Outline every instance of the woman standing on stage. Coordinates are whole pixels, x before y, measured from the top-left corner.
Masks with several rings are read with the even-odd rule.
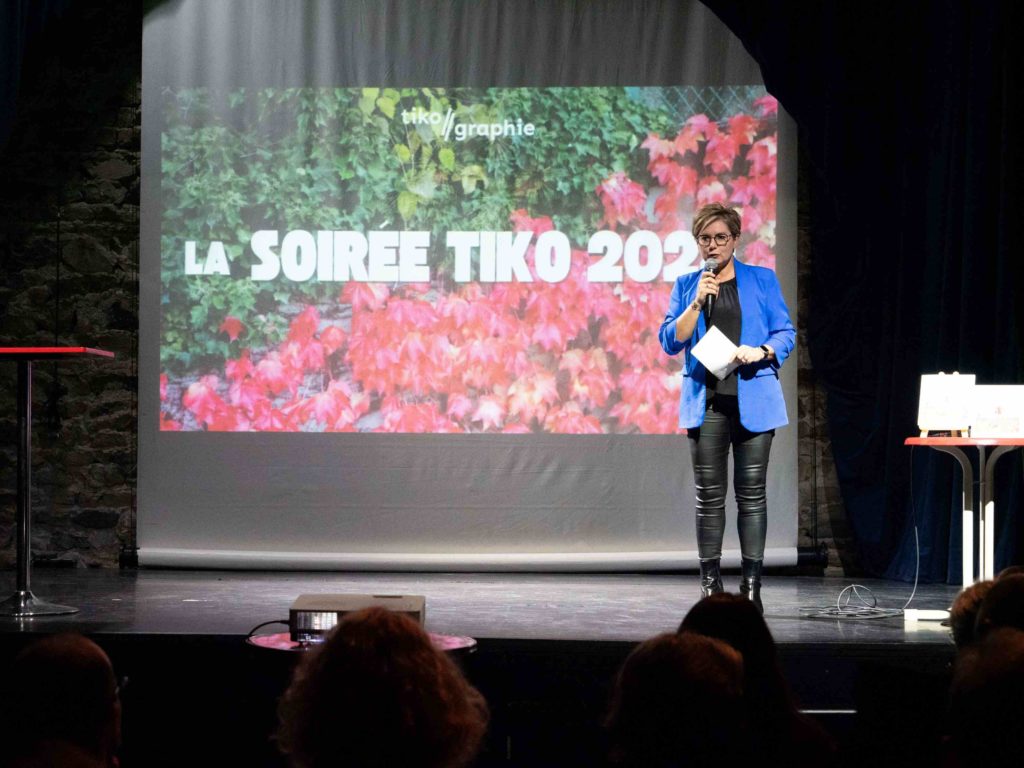
[[[742,221],[735,209],[716,203],[700,208],[691,227],[706,268],[677,278],[659,337],[664,350],[672,356],[684,351],[679,426],[687,429],[696,491],[696,524],[703,596],[723,591],[720,569],[730,445],[733,453],[734,489],[739,512],[738,526],[742,558],[741,591],[763,612],[760,591],[767,522],[766,475],[773,430],[789,423],[777,371],[793,348],[796,335],[774,271],[744,264],[734,258]],[[738,347],[734,357],[739,366],[721,382],[690,353],[710,326],[715,326]]]

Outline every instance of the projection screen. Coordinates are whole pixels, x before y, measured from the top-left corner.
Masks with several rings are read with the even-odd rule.
[[[709,201],[730,202],[742,215],[741,261],[774,268],[795,321],[795,130],[761,82],[758,68],[729,30],[698,2],[340,2],[179,0],[156,5],[144,19],[142,225],[138,538],[142,565],[258,568],[554,570],[675,569],[697,565],[692,480],[686,436],[677,426],[681,360],[664,355],[656,338],[674,278],[700,265],[690,226],[693,210]],[[770,464],[767,563],[796,563],[796,358],[790,358],[780,375],[792,425],[777,431]],[[724,562],[739,562],[732,494]]]

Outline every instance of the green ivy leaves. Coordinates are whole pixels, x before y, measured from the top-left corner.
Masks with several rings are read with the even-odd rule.
[[[512,210],[555,212],[556,225],[576,243],[584,243],[603,215],[594,190],[611,172],[621,170],[640,182],[649,181],[645,154],[636,148],[649,131],[664,131],[671,121],[665,114],[631,99],[619,88],[566,89],[368,88],[237,89],[226,94],[191,88],[165,94],[161,189],[162,193],[163,366],[178,373],[220,368],[232,348],[218,328],[227,314],[241,318],[252,331],[248,344],[267,347],[280,343],[290,307],[318,302],[327,318],[337,307],[337,283],[255,283],[247,278],[253,261],[248,240],[256,229],[351,229],[359,231],[399,227],[432,231],[431,273],[440,280],[450,267],[443,234],[452,229],[506,230]],[[232,263],[232,277],[185,278],[183,257],[185,240],[195,240],[202,254],[213,239],[224,242]],[[450,111],[455,125],[522,119],[538,126],[531,137],[444,139],[443,119]],[[405,117],[425,112],[437,116],[424,124]]]

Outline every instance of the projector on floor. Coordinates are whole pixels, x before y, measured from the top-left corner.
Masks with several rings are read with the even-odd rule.
[[[305,594],[298,596],[290,609],[289,616],[290,636],[292,641],[302,643],[320,643],[344,615],[368,607],[378,606],[409,616],[423,626],[425,619],[425,597],[418,595]]]

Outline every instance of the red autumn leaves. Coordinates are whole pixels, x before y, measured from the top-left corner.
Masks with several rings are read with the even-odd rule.
[[[759,116],[739,114],[728,119],[723,126],[702,115],[691,117],[674,137],[664,138],[652,133],[641,145],[649,154],[648,170],[664,189],[654,205],[661,235],[686,226],[683,213],[713,202],[736,205],[740,211],[746,242],[742,252],[745,263],[774,268],[774,231],[776,204],[777,162],[777,136],[775,132],[778,105],[774,97],[766,95],[755,102]]]
[[[563,283],[498,284],[488,290],[471,283],[445,295],[425,286],[405,286],[393,291],[377,284],[372,294],[354,282],[343,289],[338,300],[352,307],[347,329],[321,321],[317,307],[309,307],[291,321],[287,339],[254,363],[248,349],[226,363],[223,377],[206,374],[186,387],[181,400],[190,418],[207,430],[255,431],[507,432],[603,433],[610,426],[634,425],[644,431],[673,431],[673,379],[650,337],[662,314],[661,300],[651,302],[649,287],[587,283],[588,254],[576,250],[571,275]],[[647,376],[665,397],[650,399],[650,386],[619,391],[622,374],[631,380]],[[162,429],[180,426],[165,416]],[[536,225],[550,227],[550,219],[540,218]]]
[[[587,269],[597,257],[574,249],[569,277],[555,284],[536,280],[531,246],[526,259],[535,278],[533,283],[462,284],[448,292],[430,285],[345,284],[334,307],[308,306],[290,321],[286,339],[273,348],[241,348],[237,357],[226,360],[222,374],[209,373],[173,388],[162,374],[160,428],[220,431],[324,431],[545,433],[675,433],[679,382],[676,363],[663,355],[655,335],[667,305],[670,282],[609,284],[587,281]],[[745,230],[756,237],[743,250],[748,262],[774,265],[775,169],[774,100],[769,97],[758,102],[763,119],[739,114],[722,126],[699,116],[690,119],[673,138],[650,135],[642,145],[649,155],[648,168],[661,189],[649,191],[622,173],[611,174],[595,190],[605,211],[601,225],[625,236],[641,228],[664,235],[681,227],[682,218],[703,203],[718,200],[740,204]],[[510,215],[511,228],[539,233],[555,228],[551,218],[518,210]],[[225,317],[217,330],[238,346],[251,342],[245,318]],[[180,392],[180,407],[170,399]]]

